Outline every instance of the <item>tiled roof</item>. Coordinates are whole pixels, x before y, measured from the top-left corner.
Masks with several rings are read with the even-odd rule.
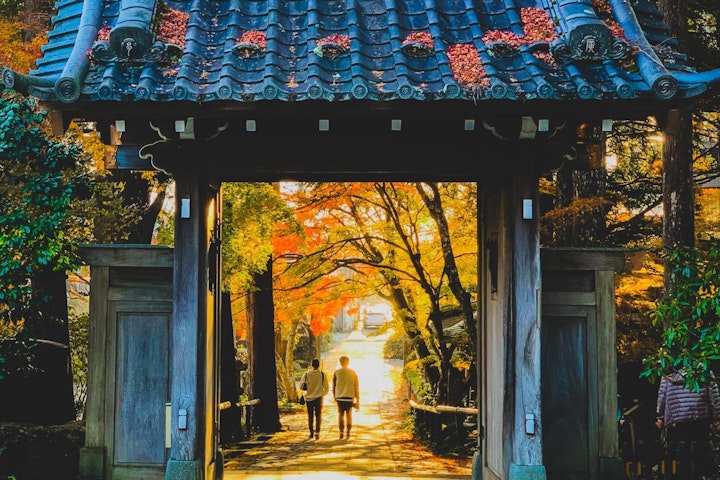
[[[695,96],[720,80],[720,71],[697,73],[685,66],[685,57],[677,52],[653,0],[218,0],[164,1],[141,0],[59,0],[48,43],[30,76],[3,69],[4,84],[47,101],[75,102],[114,101],[190,102],[202,103],[220,100],[240,102],[367,99],[372,101],[461,99],[476,102],[499,99],[514,101],[552,100],[635,99],[665,100]]]

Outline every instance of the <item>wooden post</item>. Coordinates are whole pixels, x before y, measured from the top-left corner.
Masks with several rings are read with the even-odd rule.
[[[176,480],[201,480],[205,477],[207,465],[212,465],[215,453],[211,445],[213,411],[217,413],[217,405],[205,405],[216,397],[211,390],[217,386],[213,378],[206,378],[207,362],[214,362],[214,353],[209,335],[215,335],[213,322],[209,321],[215,303],[210,291],[209,278],[210,272],[208,256],[215,211],[211,207],[217,194],[208,188],[209,181],[190,156],[201,153],[188,148],[185,159],[178,159],[179,166],[173,173],[176,185],[175,248],[173,278],[173,319],[171,329],[171,449],[166,471],[166,478]]]
[[[514,298],[513,307],[514,342],[509,343],[513,352],[508,352],[514,367],[514,385],[510,386],[514,394],[514,428],[512,434],[513,456],[510,460],[509,480],[534,479],[546,479],[542,453],[542,424],[540,398],[540,353],[540,249],[538,225],[538,201],[537,176],[531,154],[520,154],[513,179],[511,225],[514,230],[512,237],[513,272],[512,277]]]

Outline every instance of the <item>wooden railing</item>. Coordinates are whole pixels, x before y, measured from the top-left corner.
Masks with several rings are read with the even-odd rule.
[[[659,441],[639,441],[632,452],[620,453],[624,460],[626,480],[700,480],[704,477],[696,469],[693,459],[698,455],[693,453],[697,446],[696,442],[668,442],[665,446]]]
[[[260,399],[254,399],[235,403],[234,406],[241,408],[249,406],[253,406],[260,403]],[[224,401],[219,404],[219,410],[221,411],[232,407],[233,403],[229,401]]]
[[[240,423],[239,428],[244,438],[250,438],[251,436],[253,424],[253,407],[260,403],[260,399],[253,399],[234,403],[230,401],[225,401],[218,404],[219,411],[227,410],[233,407],[240,408]]]
[[[411,399],[409,402],[411,408],[438,414],[443,413],[458,413],[468,415],[477,415],[479,411],[477,408],[469,407],[461,407],[440,405],[434,406],[429,405],[419,404]]]

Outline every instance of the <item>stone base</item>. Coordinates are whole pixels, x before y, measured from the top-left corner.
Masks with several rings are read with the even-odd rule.
[[[199,461],[191,461],[169,460],[167,464],[165,476],[166,480],[201,480],[201,470]]]
[[[508,480],[547,480],[547,477],[545,467],[541,465],[530,466],[518,465],[511,463],[510,467]]]
[[[104,447],[81,447],[79,451],[79,478],[83,480],[100,480],[104,478]]]
[[[481,452],[475,451],[473,455],[472,462],[472,480],[482,480],[483,474],[483,462]]]

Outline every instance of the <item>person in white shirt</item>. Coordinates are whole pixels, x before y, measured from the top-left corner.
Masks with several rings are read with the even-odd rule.
[[[352,426],[352,407],[359,411],[360,400],[359,379],[357,373],[353,370],[348,368],[349,360],[348,356],[340,356],[339,361],[341,366],[334,372],[333,379],[333,396],[337,404],[338,410],[338,424],[340,432],[339,438],[349,437]]]

